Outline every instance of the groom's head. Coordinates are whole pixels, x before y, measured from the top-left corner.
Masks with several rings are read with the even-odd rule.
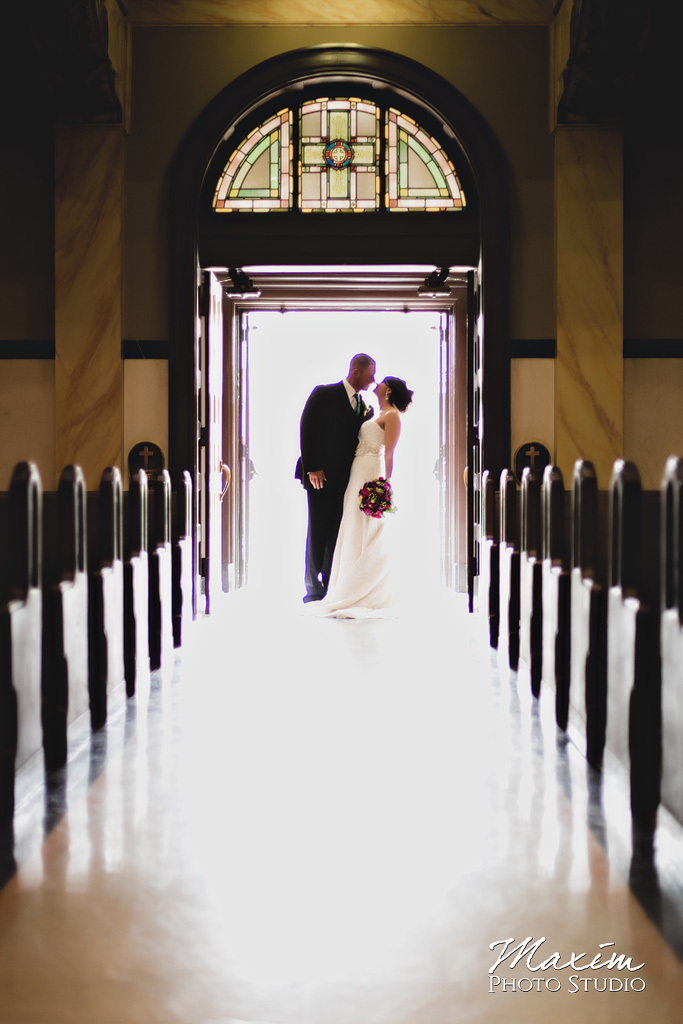
[[[347,379],[355,391],[364,391],[374,382],[376,365],[374,359],[370,356],[364,353],[358,353],[352,359],[350,363]]]

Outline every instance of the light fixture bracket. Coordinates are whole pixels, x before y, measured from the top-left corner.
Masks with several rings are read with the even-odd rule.
[[[229,274],[233,284],[232,288],[225,288],[225,292],[226,296],[233,299],[258,298],[261,294],[261,290],[254,284],[252,280],[243,270],[236,268],[229,268]]]
[[[451,290],[446,284],[447,279],[451,268],[448,267],[436,269],[424,279],[423,285],[418,288],[418,295],[428,297],[445,297],[451,295]]]

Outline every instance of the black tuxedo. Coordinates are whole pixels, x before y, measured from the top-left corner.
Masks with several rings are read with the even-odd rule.
[[[346,488],[362,422],[372,416],[372,410],[365,408],[360,415],[352,408],[344,383],[317,386],[308,398],[302,414],[300,428],[301,456],[297,464],[296,475],[306,489],[308,498],[308,532],[306,550],[306,586],[308,598],[323,597],[327,589],[333,554],[342,515],[344,493]],[[327,477],[322,489],[316,490],[310,484],[307,473],[322,469]]]

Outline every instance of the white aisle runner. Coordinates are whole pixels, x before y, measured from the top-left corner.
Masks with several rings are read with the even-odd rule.
[[[217,616],[199,623],[175,684],[152,701],[149,714],[130,712],[120,742],[112,734],[106,768],[0,895],[0,1021],[4,1024],[243,1024],[432,1024],[594,1021],[665,1024],[679,1020],[683,972],[589,832],[584,762],[571,745],[558,745],[551,721],[516,680],[500,679],[461,598],[421,599],[411,614],[390,622],[319,621],[245,593],[227,599]],[[490,972],[502,940],[546,939],[535,960],[582,951],[592,960],[602,942],[644,967],[637,971],[532,970],[525,961]],[[644,991],[576,991],[569,976],[645,980]]]

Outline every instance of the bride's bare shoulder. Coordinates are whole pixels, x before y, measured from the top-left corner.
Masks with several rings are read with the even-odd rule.
[[[387,421],[396,421],[400,420],[400,414],[399,410],[395,408],[391,408],[382,413],[382,422],[383,426]]]
[[[400,414],[399,410],[393,407],[381,412],[378,418],[378,422],[380,421],[385,422],[387,418],[399,418]]]

